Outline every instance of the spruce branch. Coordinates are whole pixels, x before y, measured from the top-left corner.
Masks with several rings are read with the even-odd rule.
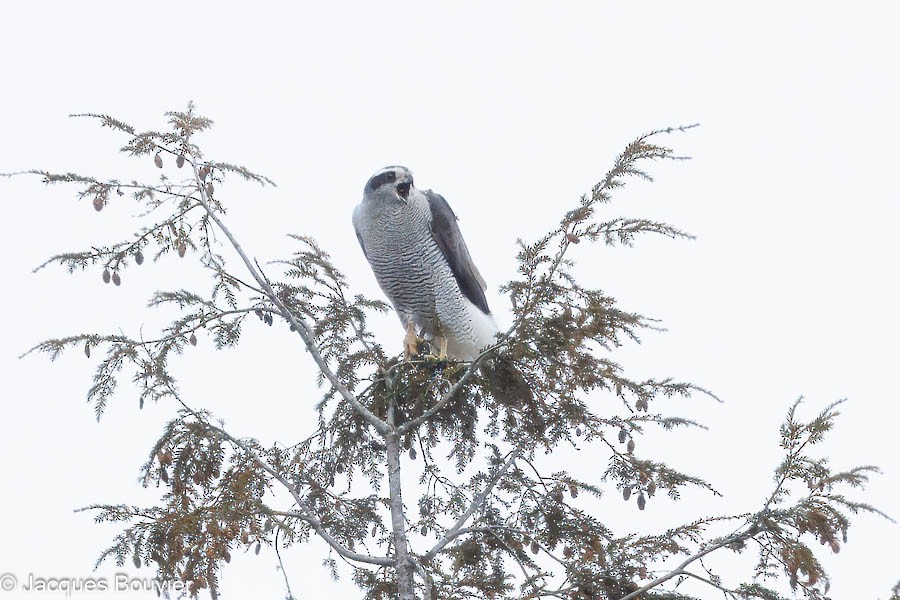
[[[287,320],[302,339],[306,347],[320,371],[339,394],[345,400],[358,412],[383,436],[389,435],[391,431],[390,427],[365,407],[343,384],[337,376],[328,366],[315,343],[309,325],[299,318],[285,305],[254,261],[251,261],[236,238],[226,226],[212,206],[197,164],[191,161],[195,180],[200,193],[199,201],[209,216],[226,237],[234,250],[239,256],[252,277],[274,305],[278,307],[280,315]]]
[[[474,513],[482,507],[492,492],[494,487],[524,451],[524,447],[520,447],[510,452],[503,463],[499,465],[480,493],[472,500],[468,508],[447,531],[441,539],[421,557],[424,562],[428,562],[432,559],[453,539],[459,535],[463,526]]]
[[[384,566],[391,566],[395,564],[394,560],[390,558],[359,554],[348,549],[330,534],[316,515],[316,511],[301,497],[296,488],[285,476],[260,457],[247,443],[233,436],[225,430],[208,422],[201,414],[188,408],[197,419],[209,430],[239,448],[265,472],[281,484],[284,489],[291,495],[300,510],[299,512],[287,512],[282,514],[298,518],[305,522],[333,549],[341,556],[349,560],[359,562]],[[172,393],[177,398],[177,394],[173,388]],[[183,406],[188,407],[185,403],[179,399]]]
[[[687,567],[711,553],[734,544],[739,544],[753,535],[748,531],[744,531],[713,542],[712,542],[699,551],[690,556],[672,570],[624,596],[619,600],[632,600],[640,597],[646,592],[657,587],[675,577],[683,575],[693,575],[687,571]]]

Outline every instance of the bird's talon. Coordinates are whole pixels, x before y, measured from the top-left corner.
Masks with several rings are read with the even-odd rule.
[[[404,341],[404,361],[408,363],[412,355],[419,355],[419,347],[420,339],[416,332],[415,326],[411,318],[407,322],[406,334]]]
[[[448,338],[443,335],[437,338],[438,348],[438,357],[443,360],[447,360]]]

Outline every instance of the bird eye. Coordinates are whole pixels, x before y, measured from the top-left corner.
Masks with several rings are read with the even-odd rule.
[[[410,182],[402,182],[397,185],[397,191],[400,196],[405,199],[408,197],[410,189]]]
[[[393,171],[385,171],[374,176],[368,181],[367,187],[373,191],[379,189],[381,186],[392,183],[396,180],[396,173]]]

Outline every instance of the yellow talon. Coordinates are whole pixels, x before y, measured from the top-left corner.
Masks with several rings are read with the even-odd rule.
[[[435,340],[437,343],[438,351],[437,358],[440,360],[444,360],[447,358],[448,338],[442,336],[438,336]]]
[[[411,356],[418,353],[418,345],[419,339],[416,332],[415,325],[410,317],[407,322],[406,335],[404,339],[404,361],[410,361]]]

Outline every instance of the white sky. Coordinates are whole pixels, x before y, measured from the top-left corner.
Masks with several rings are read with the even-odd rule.
[[[849,398],[826,450],[840,468],[875,462],[885,471],[861,498],[900,518],[900,455],[896,439],[899,317],[896,166],[899,98],[896,21],[885,3],[856,3],[842,11],[822,3],[758,3],[743,12],[717,4],[633,3],[546,11],[528,3],[457,3],[442,9],[430,4],[299,3],[295,6],[159,2],[5,2],[0,20],[0,54],[3,58],[0,130],[0,172],[39,168],[116,177],[128,172],[156,178],[152,164],[132,164],[114,154],[124,139],[66,114],[107,112],[143,128],[163,127],[163,111],[183,108],[190,99],[218,125],[201,141],[212,159],[243,163],[273,178],[280,187],[263,191],[240,184],[222,188],[231,224],[251,253],[262,261],[286,256],[289,232],[314,235],[359,292],[381,296],[358,247],[348,218],[370,173],[389,163],[411,167],[418,185],[444,194],[458,214],[471,252],[492,289],[489,301],[502,322],[509,314],[495,287],[512,276],[516,238],[537,236],[601,176],[624,144],[645,130],[700,121],[703,127],[667,140],[693,161],[654,167],[657,183],[631,185],[607,213],[669,220],[699,237],[694,241],[647,240],[632,251],[579,246],[580,273],[619,299],[623,307],[661,318],[668,330],[621,354],[640,373],[689,379],[718,393],[724,405],[700,400],[660,407],[710,424],[711,431],[673,434],[658,442],[675,464],[710,479],[726,496],[716,502],[691,492],[678,504],[655,498],[644,513],[624,510],[618,532],[671,525],[701,514],[755,510],[767,493],[777,455],[777,428],[792,400],[804,394],[806,417],[839,398]],[[152,289],[193,284],[188,271],[170,261],[125,273],[122,288],[104,287],[98,271],[68,276],[58,270],[30,271],[50,254],[115,238],[135,209],[123,203],[99,214],[64,189],[43,189],[37,179],[0,180],[6,227],[0,264],[3,396],[0,418],[0,480],[4,481],[0,574],[85,578],[115,530],[72,510],[93,502],[151,502],[155,496],[136,485],[137,470],[173,406],[157,405],[138,411],[134,391],[125,385],[99,425],[83,401],[93,365],[77,352],[56,364],[18,354],[45,337],[96,330],[136,332],[139,323],[156,319],[141,308]],[[240,434],[290,442],[306,432],[316,398],[310,361],[285,332],[249,327],[244,351],[215,353],[207,339],[182,364],[186,391]],[[835,598],[886,598],[897,578],[897,525],[865,515],[857,520],[839,557],[827,557]],[[223,598],[283,596],[272,553],[237,557],[224,573]],[[320,566],[323,544],[285,556],[299,598],[360,596],[348,577],[334,585]],[[384,341],[399,348],[402,333],[392,316],[374,322]],[[2,598],[63,596],[16,592]]]

